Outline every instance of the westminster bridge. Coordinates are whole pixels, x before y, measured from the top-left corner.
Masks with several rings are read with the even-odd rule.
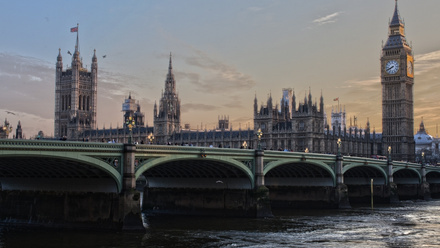
[[[271,208],[290,208],[313,207],[344,208],[355,202],[368,202],[373,194],[374,202],[390,202],[406,199],[429,199],[440,195],[440,167],[412,163],[336,155],[309,153],[181,146],[138,145],[111,143],[77,142],[34,140],[0,140],[0,218],[4,221],[25,221],[39,224],[70,223],[90,224],[108,228],[137,229],[142,228],[141,212],[151,214],[232,214],[250,216],[271,216]]]

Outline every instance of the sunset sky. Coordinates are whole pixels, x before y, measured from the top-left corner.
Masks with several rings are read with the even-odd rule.
[[[89,69],[94,48],[98,57],[98,128],[122,126],[122,102],[130,94],[139,101],[149,126],[153,126],[153,105],[160,100],[167,72],[170,51],[173,56],[173,67],[182,110],[181,122],[190,124],[192,128],[214,129],[220,116],[229,116],[233,129],[253,127],[253,102],[256,94],[259,104],[265,103],[269,93],[278,104],[284,88],[293,88],[297,99],[302,100],[310,88],[314,99],[318,101],[322,91],[329,123],[331,111],[338,103],[332,100],[337,97],[347,113],[347,126],[351,117],[356,116],[360,127],[364,128],[368,118],[377,132],[381,132],[381,110],[380,58],[382,44],[387,38],[389,21],[394,11],[395,0],[317,0],[311,1],[297,0],[269,1],[241,0],[133,1],[58,1],[0,1],[0,120],[8,119],[14,128],[20,119],[26,139],[35,136],[40,129],[48,136],[54,135],[54,117],[55,65],[59,47],[65,67],[71,63],[71,56],[66,52],[74,50],[76,34],[69,31],[79,23],[80,52],[83,62]],[[440,109],[437,99],[440,92],[440,1],[398,0],[399,12],[405,23],[407,40],[412,44],[415,56],[414,115],[414,129],[418,129],[422,116],[429,134],[435,136],[438,132],[436,127],[440,120]]]

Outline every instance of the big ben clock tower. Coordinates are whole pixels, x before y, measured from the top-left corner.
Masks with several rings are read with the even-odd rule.
[[[407,43],[405,35],[405,27],[404,23],[400,17],[396,0],[394,13],[391,21],[389,24],[389,32],[386,44],[382,47],[381,64],[382,102],[383,153],[386,155],[390,146],[392,160],[414,161],[415,157],[415,146],[413,128],[414,124],[413,113],[413,96],[414,74],[414,61],[411,47]]]

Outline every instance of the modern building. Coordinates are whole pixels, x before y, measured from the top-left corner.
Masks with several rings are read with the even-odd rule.
[[[338,104],[337,108],[333,108],[332,106],[331,119],[331,125],[332,129],[338,130],[342,130],[346,129],[346,112],[344,107],[344,111],[342,111],[342,109],[340,105]]]
[[[57,57],[55,85],[55,115],[54,134],[55,138],[59,138],[64,137],[71,140],[75,140],[79,139],[80,134],[88,130],[96,129],[97,101],[98,62],[97,62],[96,49],[92,58],[91,71],[89,72],[83,65],[82,59],[80,56],[78,33],[76,30],[77,34],[75,49],[71,61],[71,67],[63,70],[63,62],[60,49]]]
[[[413,96],[414,76],[414,62],[412,48],[408,45],[405,34],[405,25],[399,14],[397,2],[396,3],[393,16],[389,24],[389,29],[388,38],[385,44],[382,48],[381,63],[382,104],[383,154],[390,147],[393,160],[414,161],[415,157],[414,126],[413,108],[414,102]]]
[[[418,132],[414,135],[415,146],[416,162],[422,162],[422,160],[427,163],[433,164],[437,164],[440,160],[440,138],[431,136],[425,128],[423,120],[422,119]]]
[[[140,103],[133,98],[132,99],[131,92],[128,97],[124,101],[122,105],[123,117],[123,126],[114,128],[113,127],[100,129],[86,130],[79,134],[78,140],[90,141],[97,142],[105,142],[128,143],[130,135],[132,138],[132,142],[142,144],[154,143],[155,138],[153,132],[154,132],[153,127],[145,126],[144,121],[144,115],[141,111]],[[128,125],[129,121],[131,125],[131,131]]]
[[[144,122],[145,118],[144,115],[145,114],[140,111],[141,108],[139,102],[135,102],[137,101],[131,97],[131,93],[130,93],[128,98],[126,99],[125,100],[122,106],[122,110],[124,113],[124,117],[123,115],[124,121],[124,126],[122,127],[126,128],[128,123],[131,121],[129,120],[133,121],[135,126],[145,126]]]

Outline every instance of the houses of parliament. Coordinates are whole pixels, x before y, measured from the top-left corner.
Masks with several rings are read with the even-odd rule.
[[[300,101],[291,88],[283,89],[281,101],[275,100],[269,94],[265,104],[259,105],[256,95],[253,104],[253,129],[231,129],[228,117],[219,118],[218,128],[211,130],[193,130],[183,127],[181,121],[181,101],[176,91],[176,79],[173,73],[173,64],[171,53],[168,65],[168,72],[165,78],[164,90],[158,103],[154,105],[154,126],[145,126],[145,117],[141,111],[139,103],[129,95],[122,105],[124,124],[121,128],[98,129],[96,125],[98,79],[98,61],[95,53],[93,57],[90,71],[83,67],[80,57],[78,35],[70,69],[63,70],[63,59],[59,51],[56,67],[55,112],[55,137],[59,138],[64,137],[69,140],[75,140],[128,142],[128,137],[132,134],[132,141],[144,144],[170,144],[233,148],[257,148],[257,142],[264,149],[321,153],[338,153],[337,140],[342,141],[341,152],[347,155],[369,157],[376,155],[387,155],[390,146],[393,160],[415,161],[414,123],[413,110],[414,63],[412,49],[407,43],[405,33],[405,25],[400,16],[397,2],[390,22],[387,41],[382,47],[380,65],[382,92],[382,119],[383,133],[377,133],[371,129],[368,120],[365,127],[360,128],[355,125],[346,126],[345,111],[339,107],[331,112],[331,122],[327,124],[327,118],[324,108],[324,98],[321,92],[319,102],[313,102],[311,90]],[[256,135],[258,129],[263,133],[259,141]]]

